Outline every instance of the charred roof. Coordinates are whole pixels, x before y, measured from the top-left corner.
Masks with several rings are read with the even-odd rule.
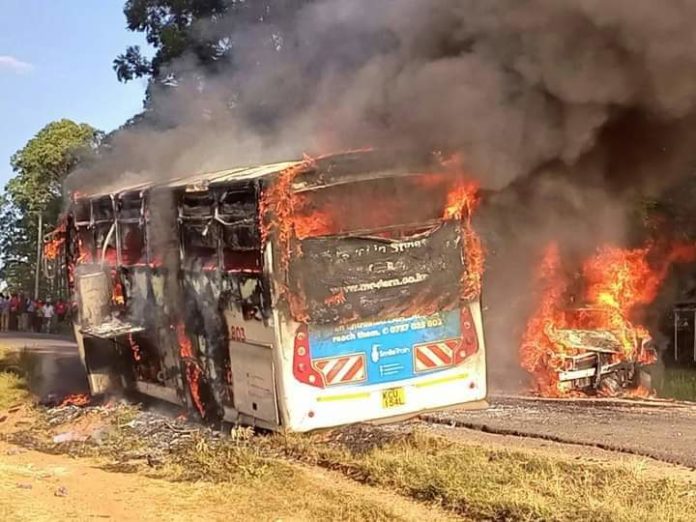
[[[271,177],[289,168],[307,166],[296,179],[294,186],[297,190],[306,190],[364,179],[370,179],[423,171],[436,165],[434,156],[415,158],[394,152],[376,151],[355,151],[344,153],[327,155],[312,159],[300,159],[262,165],[237,167],[224,170],[194,174],[160,182],[148,182],[116,184],[87,193],[75,192],[75,199],[93,199],[157,189],[183,189],[189,191],[202,191],[212,187]]]

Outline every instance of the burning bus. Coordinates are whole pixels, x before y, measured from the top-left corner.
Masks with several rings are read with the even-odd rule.
[[[485,349],[480,298],[484,248],[470,221],[478,200],[476,188],[457,166],[434,159],[408,163],[371,150],[197,175],[176,180],[73,195],[61,232],[46,249],[61,259],[78,307],[75,331],[93,395],[117,389],[135,391],[189,408],[205,418],[269,428],[302,431],[362,421],[400,417],[459,404],[484,406],[487,392]]]

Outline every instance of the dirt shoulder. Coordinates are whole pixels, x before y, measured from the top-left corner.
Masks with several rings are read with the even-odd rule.
[[[16,521],[39,521],[109,519],[123,521],[158,521],[164,519],[175,521],[206,520],[397,520],[412,521],[429,520],[454,520],[453,516],[382,489],[358,484],[336,473],[321,469],[296,465],[294,479],[288,483],[260,480],[249,483],[182,483],[150,478],[137,473],[120,473],[102,470],[104,464],[90,459],[73,459],[60,455],[51,455],[0,443],[0,519]]]
[[[109,519],[123,521],[158,521],[164,518],[175,521],[204,520],[295,520],[299,521],[318,520],[454,520],[455,516],[434,506],[422,503],[380,487],[373,487],[356,482],[336,472],[296,462],[267,460],[262,464],[254,462],[249,464],[260,468],[237,476],[236,480],[219,482],[170,480],[152,477],[140,472],[126,473],[115,471],[114,460],[105,458],[75,458],[62,454],[52,454],[28,449],[0,441],[0,520],[38,521]],[[30,421],[28,412],[18,411],[1,430],[15,432]],[[77,429],[82,429],[85,423],[78,423]]]

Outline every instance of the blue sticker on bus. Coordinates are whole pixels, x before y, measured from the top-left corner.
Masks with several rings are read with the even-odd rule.
[[[334,327],[310,327],[310,353],[313,361],[353,355],[364,355],[367,372],[367,377],[361,384],[380,384],[410,378],[417,375],[418,355],[425,361],[436,362],[437,345],[434,352],[414,353],[415,347],[460,338],[461,334],[460,314],[458,309],[425,317],[421,316],[377,322],[363,323]],[[434,371],[439,368],[434,364]]]

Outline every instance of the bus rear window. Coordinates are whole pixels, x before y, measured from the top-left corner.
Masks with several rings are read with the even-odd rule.
[[[457,175],[435,173],[406,175],[343,183],[299,193],[292,219],[295,239],[299,244],[288,257],[288,279],[293,298],[290,302],[291,313],[296,320],[317,324],[346,323],[361,320],[370,321],[431,314],[456,308],[461,300],[475,299],[479,293],[482,253],[478,237],[471,228],[469,217],[476,200],[476,186]]]
[[[298,194],[299,207],[294,218],[295,231],[299,240],[311,237],[343,235],[375,235],[381,237],[402,237],[423,232],[428,226],[441,219],[451,181],[436,174],[382,178],[332,186]]]

